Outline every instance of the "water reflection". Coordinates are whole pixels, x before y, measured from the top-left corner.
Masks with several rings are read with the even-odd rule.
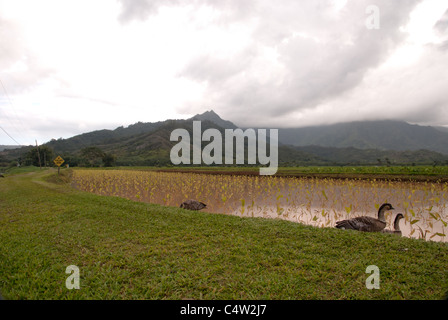
[[[446,234],[448,218],[448,183],[402,182],[367,180],[314,179],[306,178],[216,175],[122,170],[75,170],[73,180],[76,187],[99,194],[120,196],[135,200],[171,206],[177,206],[186,199],[196,199],[207,203],[207,212],[230,214],[247,217],[278,218],[320,227],[334,227],[336,221],[363,215],[377,217],[377,212],[380,205],[387,202],[392,204],[396,210],[386,213],[387,228],[392,229],[395,215],[401,212],[405,216],[400,225],[403,236],[438,241],[448,241]]]
[[[394,221],[396,214],[401,213],[406,217],[401,220],[399,225],[403,236],[436,241],[448,241],[446,234],[448,221],[447,212],[447,200],[446,185],[422,183],[374,181],[374,183],[365,181],[343,181],[335,180],[328,184],[321,184],[313,180],[307,180],[298,190],[293,187],[283,187],[277,193],[281,195],[285,194],[289,197],[252,196],[256,193],[249,191],[240,198],[245,201],[234,201],[223,206],[219,203],[209,211],[228,213],[239,216],[252,217],[277,218],[320,227],[334,227],[336,221],[367,215],[376,218],[379,206],[386,201],[392,203],[396,210],[386,212],[386,229],[394,230]]]

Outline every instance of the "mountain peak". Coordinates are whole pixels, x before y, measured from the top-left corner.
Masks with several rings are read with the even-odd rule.
[[[224,120],[215,112],[211,109],[210,111],[206,111],[202,114],[198,114],[191,118],[190,120],[196,120],[203,121],[208,120],[225,129],[235,129],[238,127],[230,121]]]
[[[220,116],[215,112],[214,111],[212,108],[210,111],[207,111],[202,114],[207,115],[219,116],[218,117]]]
[[[222,119],[215,111],[211,109],[210,111],[205,111],[204,113],[195,115],[193,118],[204,118],[204,119],[212,121],[212,119],[217,119],[222,120]]]

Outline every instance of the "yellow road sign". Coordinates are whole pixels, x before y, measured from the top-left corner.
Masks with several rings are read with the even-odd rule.
[[[64,161],[59,155],[55,160],[54,158],[54,163],[59,167],[61,166]]]

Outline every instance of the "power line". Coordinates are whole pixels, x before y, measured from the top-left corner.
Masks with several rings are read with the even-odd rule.
[[[1,129],[15,142],[20,146],[23,146],[13,138],[4,128],[0,126],[0,130]]]
[[[7,91],[4,85],[2,80],[0,78],[0,83],[2,87],[9,104],[13,110],[16,115],[16,116],[19,121],[19,122],[23,129],[24,128],[23,124],[18,116],[16,111],[11,100]],[[21,146],[21,144],[17,142],[17,140],[12,137],[3,127],[0,127],[10,138],[20,146]],[[14,126],[10,120],[8,117],[8,122],[9,120],[10,124]]]

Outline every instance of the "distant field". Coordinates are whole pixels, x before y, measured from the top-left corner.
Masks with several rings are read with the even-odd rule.
[[[287,174],[320,173],[333,173],[338,174],[342,173],[357,174],[395,174],[418,175],[448,175],[448,166],[370,166],[303,166],[299,167],[279,167],[278,174]],[[161,168],[153,167],[119,167],[122,169],[128,168],[133,169],[158,169],[181,170],[198,170],[221,171],[238,171],[259,172],[259,167],[246,167],[242,166],[232,167],[202,166],[198,167],[190,166],[181,167],[180,165],[176,167],[165,167]]]
[[[344,231],[333,228],[319,228],[276,219],[248,218],[202,212],[192,212],[177,208],[132,201],[117,197],[101,196],[72,189],[68,183],[70,170],[61,170],[61,176],[55,175],[55,170],[39,170],[30,173],[9,175],[0,179],[0,292],[7,299],[283,299],[440,299],[444,297],[448,288],[448,247],[446,243],[419,240],[382,234],[370,234]],[[65,272],[68,265],[77,265],[80,270],[80,289],[67,290],[65,283],[68,276]],[[376,265],[380,271],[380,289],[366,289],[366,267]]]
[[[417,176],[428,176],[433,177],[448,178],[448,166],[430,166],[425,166],[311,166],[289,167],[279,167],[276,175],[292,175],[315,174],[346,174],[351,175],[355,174],[366,175]],[[157,170],[190,171],[219,172],[259,174],[259,167],[239,166],[228,167],[222,166],[179,166],[159,167],[137,166],[119,166],[121,167],[99,168],[92,168],[90,169],[129,170]],[[8,169],[4,167],[3,171],[0,167],[0,172],[15,173],[34,171],[40,168],[31,166],[29,167],[15,167]]]
[[[348,166],[305,166],[301,167],[279,167],[276,176],[318,177],[363,179],[403,180],[424,181],[433,181],[448,182],[448,166]],[[218,166],[186,167],[179,166],[173,167],[124,167],[102,168],[114,170],[118,169],[125,170],[150,170],[165,171],[192,172],[214,174],[230,174],[253,175],[259,175],[259,167],[246,167],[242,166],[234,167],[216,167]]]
[[[306,167],[289,167],[285,168],[283,167],[279,168],[280,173],[295,173],[335,173],[378,174],[390,174],[421,175],[448,175],[448,166],[378,166],[310,166]]]

